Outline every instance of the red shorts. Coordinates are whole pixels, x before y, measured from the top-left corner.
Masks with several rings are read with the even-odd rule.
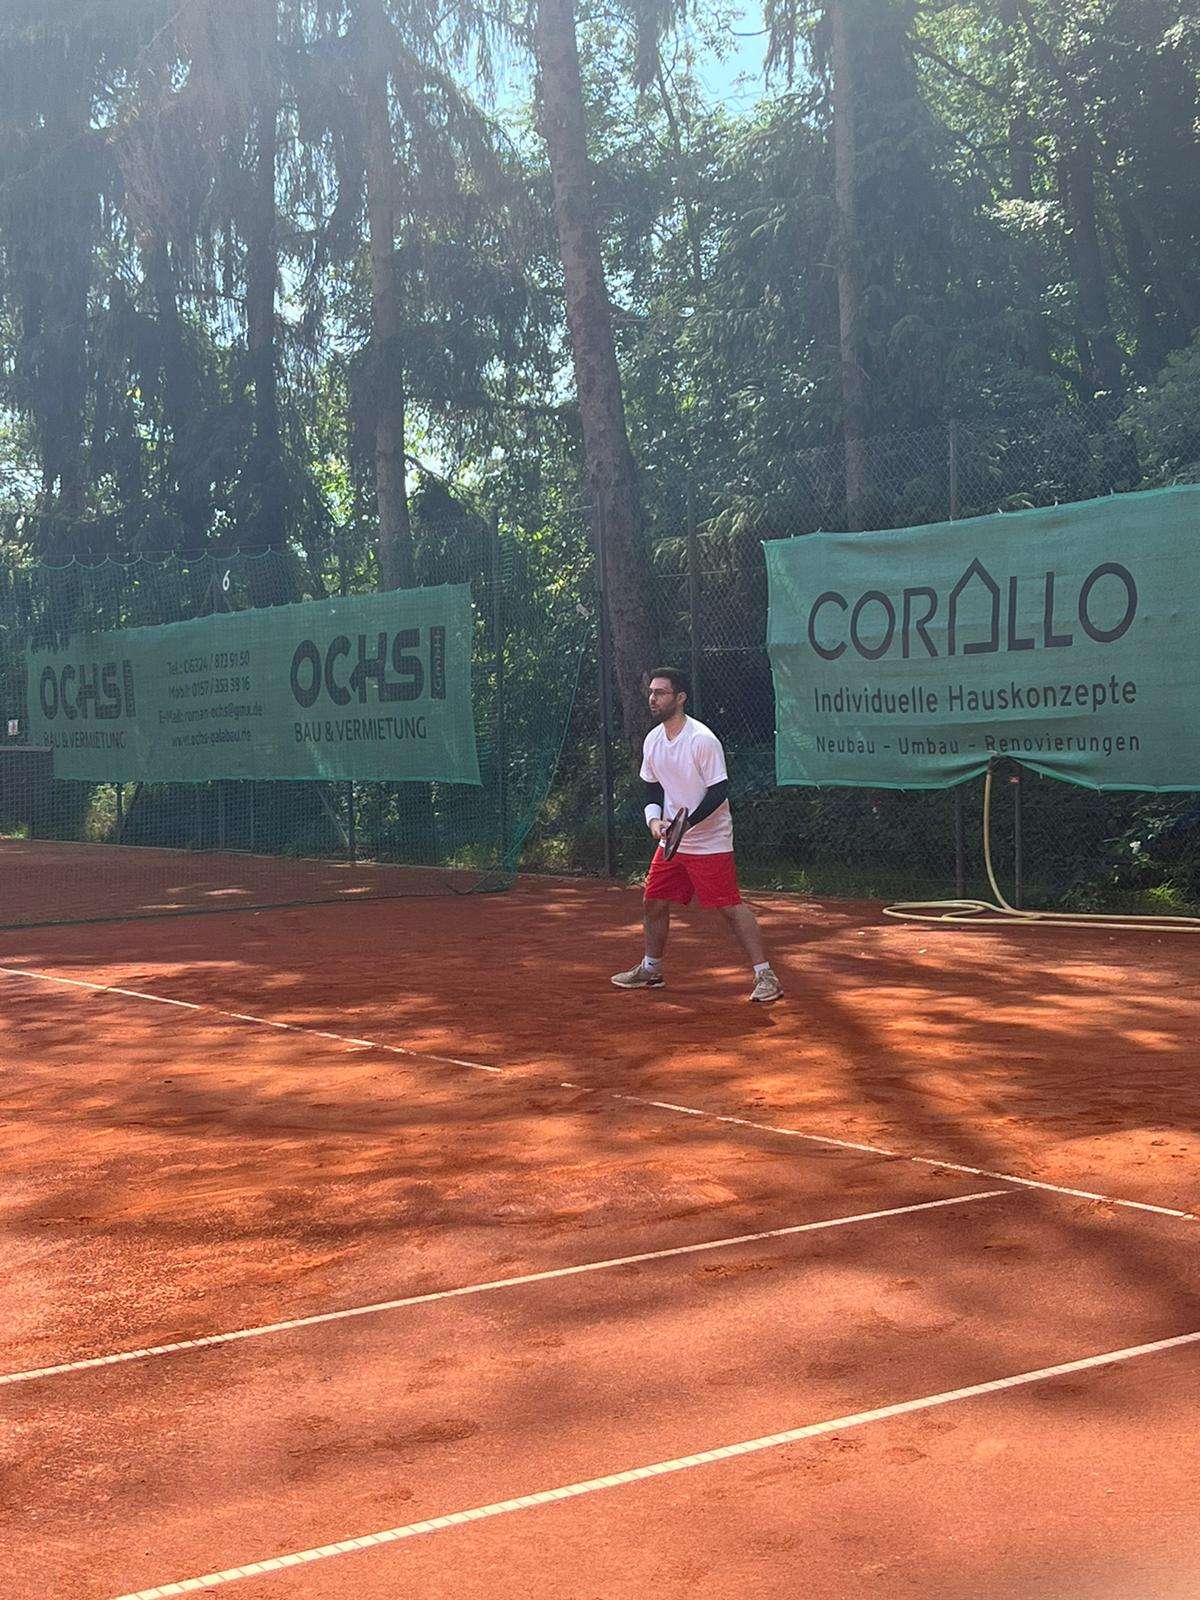
[[[654,853],[645,887],[644,900],[663,900],[687,906],[695,895],[701,906],[707,908],[731,907],[741,903],[733,852],[709,854],[677,854],[670,862],[664,861],[661,848]]]

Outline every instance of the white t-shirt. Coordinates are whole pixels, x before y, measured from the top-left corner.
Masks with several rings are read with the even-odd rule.
[[[683,807],[693,812],[700,804],[708,788],[728,778],[722,744],[708,727],[688,716],[679,734],[672,741],[661,724],[652,729],[644,741],[641,775],[643,781],[662,784],[665,798],[664,817],[668,822]],[[703,855],[731,852],[733,848],[733,831],[730,807],[726,800],[698,826],[685,831],[678,853]]]

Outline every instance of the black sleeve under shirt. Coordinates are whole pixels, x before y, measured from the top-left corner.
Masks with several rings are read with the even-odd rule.
[[[707,788],[704,798],[689,818],[688,828],[697,826],[715,812],[729,797],[729,780],[725,779]]]

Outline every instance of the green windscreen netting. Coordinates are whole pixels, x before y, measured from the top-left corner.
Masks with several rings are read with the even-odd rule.
[[[0,567],[0,927],[488,890],[505,887],[553,778],[570,714],[583,640],[581,617],[534,579],[521,547],[482,530],[426,557],[410,588],[388,593],[306,595],[299,565],[289,553]]]

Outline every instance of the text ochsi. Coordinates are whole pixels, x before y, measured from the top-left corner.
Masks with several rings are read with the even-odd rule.
[[[367,704],[370,685],[379,704],[411,703],[425,695],[436,700],[446,697],[446,628],[432,625],[423,646],[421,628],[406,629],[395,633],[359,634],[356,641],[345,635],[335,637],[323,646],[307,638],[296,647],[291,666],[291,689],[296,702],[305,709],[314,707],[323,694],[336,706],[348,706],[356,697],[360,704]]]
[[[133,667],[130,660],[45,666],[39,682],[39,697],[42,711],[48,722],[64,716],[67,720],[113,720],[136,715]]]

